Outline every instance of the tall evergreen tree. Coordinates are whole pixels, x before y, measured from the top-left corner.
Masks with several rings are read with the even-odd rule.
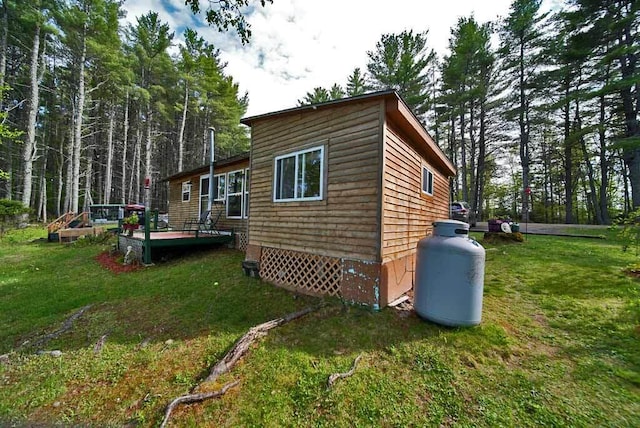
[[[624,162],[628,170],[632,193],[631,197],[633,209],[640,207],[640,85],[638,60],[640,53],[640,2],[633,0],[596,1],[592,0],[568,0],[574,9],[567,13],[567,18],[581,23],[574,36],[583,38],[593,55],[612,68],[613,72],[607,73],[611,78],[602,89],[603,93],[617,93],[616,103],[624,118],[624,134],[617,140],[617,146],[621,148]]]
[[[504,119],[509,123],[517,119],[518,146],[519,156],[522,170],[521,209],[522,220],[527,221],[529,217],[530,201],[529,191],[531,182],[530,168],[531,162],[531,140],[533,121],[533,110],[537,103],[539,83],[537,79],[543,64],[542,49],[545,43],[543,26],[546,15],[540,12],[541,0],[514,0],[511,5],[509,14],[505,20],[500,32],[501,43],[500,52],[502,60],[502,69],[505,79],[505,87],[510,89],[506,103],[504,114]]]
[[[430,108],[431,101],[428,86],[430,77],[428,71],[430,64],[437,60],[435,52],[427,47],[427,31],[415,33],[411,30],[406,30],[398,34],[384,34],[377,43],[375,50],[366,52],[369,58],[367,69],[371,79],[371,86],[375,89],[381,90],[392,89],[398,92],[417,116],[421,118]]]
[[[298,100],[298,105],[301,106],[311,104],[315,104],[330,101],[331,97],[329,91],[322,87],[315,87],[312,92],[307,92],[304,98]]]
[[[358,66],[353,71],[351,75],[347,78],[346,89],[346,95],[350,97],[361,95],[367,92],[368,88],[367,86],[365,77]]]

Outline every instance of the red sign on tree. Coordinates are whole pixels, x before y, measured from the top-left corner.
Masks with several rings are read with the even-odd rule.
[[[532,194],[531,193],[531,189],[532,188],[528,187],[525,189],[525,193],[528,195]]]

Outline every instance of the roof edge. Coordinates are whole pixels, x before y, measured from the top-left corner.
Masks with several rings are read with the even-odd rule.
[[[249,126],[256,121],[280,115],[295,114],[295,113],[325,108],[341,104],[346,104],[381,97],[386,97],[391,96],[400,97],[395,90],[383,90],[356,96],[350,97],[314,104],[310,104],[276,111],[253,116],[246,117],[241,119],[240,123]]]

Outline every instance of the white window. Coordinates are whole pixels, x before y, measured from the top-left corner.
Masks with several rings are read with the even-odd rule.
[[[274,201],[280,202],[301,200],[304,201],[321,200],[322,196],[324,175],[324,147],[321,146],[281,156],[275,157],[274,190]]]
[[[433,173],[426,166],[422,166],[422,192],[432,196],[433,194]]]
[[[199,216],[208,209],[209,191],[209,174],[200,177],[200,184],[199,205],[200,203],[199,210]]]
[[[239,170],[237,171],[229,172],[227,176],[227,218],[242,218],[243,212],[244,175],[244,170]]]
[[[184,202],[188,202],[190,201],[191,187],[191,182],[189,181],[187,182],[183,182],[182,185],[182,201]]]
[[[225,174],[220,174],[218,175],[214,175],[214,201],[224,202],[226,198],[226,178]]]
[[[423,165],[422,168],[422,192],[427,194],[428,195],[433,196],[433,174],[430,169]]]

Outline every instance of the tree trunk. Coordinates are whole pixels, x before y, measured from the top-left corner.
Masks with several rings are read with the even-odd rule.
[[[636,50],[634,46],[637,42],[636,38],[631,33],[631,26],[635,24],[637,20],[627,19],[625,28],[620,29],[618,36],[618,47],[617,52],[619,52],[618,61],[620,65],[621,77],[621,81],[626,82],[631,82],[637,79],[637,65],[638,59],[636,55]],[[629,85],[623,86],[620,90],[622,100],[625,123],[625,137],[631,140],[640,139],[640,125],[638,119],[638,112],[640,109],[640,89],[637,82],[633,86]],[[629,179],[631,186],[631,200],[633,209],[640,208],[640,148],[635,144],[628,144],[623,151],[623,158],[629,170]]]
[[[469,133],[470,138],[469,163],[468,171],[469,179],[468,185],[469,189],[466,197],[469,202],[472,213],[477,212],[477,191],[476,160],[476,156],[477,146],[474,129],[475,127],[475,104],[472,99],[470,102],[470,110]]]
[[[599,152],[601,176],[600,184],[599,205],[603,224],[611,224],[611,221],[608,210],[608,201],[607,194],[609,183],[609,163],[607,157],[608,156],[606,144],[605,123],[605,99],[604,95],[600,95],[599,102],[599,106],[600,110],[599,115],[599,129],[598,133],[600,148]]]
[[[593,169],[588,151],[586,145],[585,139],[582,135],[580,138],[580,145],[583,153],[584,161],[587,171],[588,185],[590,194],[586,195],[588,200],[588,207],[594,211],[596,224],[603,224],[597,199],[596,185],[595,184]],[[576,99],[575,106],[575,110],[577,129],[578,134],[581,134],[581,117],[579,107],[579,101]]]
[[[56,190],[55,216],[58,217],[62,214],[62,210],[61,206],[62,200],[63,185],[64,157],[64,139],[61,139],[60,143],[57,166],[57,192]]]
[[[468,201],[468,185],[467,176],[468,172],[467,168],[466,151],[465,136],[464,134],[466,129],[465,118],[465,107],[463,103],[461,107],[460,120],[460,134],[461,140],[460,144],[461,156],[461,168],[460,168],[462,187],[462,198],[464,201]]]
[[[124,114],[123,135],[122,164],[121,189],[121,203],[124,204],[126,203],[126,181],[127,159],[128,141],[129,119],[129,93],[128,89],[126,93]]]
[[[474,193],[476,196],[476,221],[480,221],[483,217],[483,205],[482,203],[484,195],[485,179],[485,169],[486,147],[486,99],[482,99],[480,103],[480,118],[479,141],[476,178],[476,190]]]
[[[573,200],[574,196],[573,187],[573,178],[572,174],[573,170],[573,158],[572,151],[573,145],[571,141],[570,101],[569,96],[569,83],[565,78],[565,94],[565,105],[563,106],[564,120],[564,170],[565,192],[565,224],[573,224],[575,221],[573,215]]]
[[[74,136],[74,129],[72,125],[69,129],[69,134],[67,146],[66,166],[65,189],[65,199],[63,211],[67,212],[71,211],[72,204],[71,206],[73,188],[72,184],[73,168],[73,152],[74,142],[73,144]],[[75,116],[75,112],[72,112],[72,117]]]
[[[92,188],[93,174],[93,170],[94,148],[91,144],[87,149],[87,156],[85,172],[85,184],[83,193],[84,197],[83,204],[83,211],[88,211],[89,206],[93,204],[93,200],[91,192]]]
[[[38,206],[38,219],[47,224],[47,178],[46,178],[48,151],[47,147],[45,144],[42,164],[40,182],[40,194]]]
[[[529,207],[527,190],[529,187],[529,150],[528,146],[529,142],[529,138],[526,119],[528,118],[527,112],[528,108],[526,97],[524,82],[525,76],[524,65],[525,61],[524,56],[524,40],[520,40],[519,73],[519,102],[520,100],[519,113],[520,143],[519,152],[522,169],[522,192],[521,219],[525,222],[529,222]]]
[[[142,130],[138,127],[136,134],[136,144],[134,154],[134,164],[130,182],[129,200],[136,203],[139,202],[140,194],[140,172],[141,156],[142,134]]]
[[[2,29],[2,33],[0,37],[0,88],[3,88],[5,83],[7,55],[8,25],[8,13],[7,0],[2,0]],[[0,111],[3,111],[4,104],[3,103],[3,98],[4,97],[0,96]],[[2,90],[0,90],[0,95],[2,94]]]
[[[185,86],[184,103],[181,122],[180,125],[178,143],[178,172],[183,171],[184,147],[184,134],[186,122],[188,106],[189,96],[189,91],[188,82],[185,81]]]
[[[109,204],[111,199],[111,193],[113,170],[112,172],[113,164],[113,136],[115,120],[115,110],[112,104],[110,104],[108,113],[109,117],[107,141],[107,155],[105,170],[103,204]]]
[[[30,94],[27,129],[27,137],[24,144],[22,160],[23,168],[23,176],[22,203],[26,206],[31,206],[32,183],[33,173],[33,164],[37,154],[36,137],[36,127],[37,115],[39,107],[39,76],[40,40],[41,27],[37,23],[33,40],[30,71]]]
[[[76,115],[74,123],[73,153],[72,162],[73,166],[72,175],[71,210],[74,212],[79,212],[79,193],[80,171],[82,143],[82,135],[83,117],[85,98],[85,77],[84,75],[86,55],[86,23],[82,32],[82,48],[79,60],[77,101]]]
[[[152,139],[153,113],[153,111],[150,104],[147,108],[146,122],[145,155],[145,166],[144,175],[145,183],[147,179],[150,180],[152,176],[152,163],[151,165],[153,148]],[[149,192],[145,192],[145,195],[150,194]],[[149,201],[145,201],[146,204]]]

